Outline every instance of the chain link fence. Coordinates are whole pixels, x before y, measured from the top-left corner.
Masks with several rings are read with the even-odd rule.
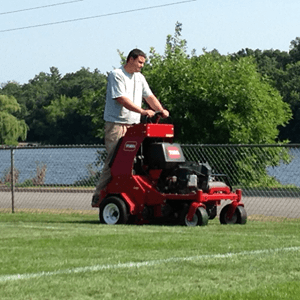
[[[92,197],[106,154],[104,146],[97,145],[95,146],[45,146],[0,148],[0,212],[12,212],[25,211],[36,212],[43,211],[60,213],[64,212],[89,213],[98,213],[97,209],[90,208]],[[187,161],[209,162],[214,174],[227,174],[233,189],[241,188],[243,192],[243,199],[249,220],[280,220],[286,218],[300,218],[300,145],[181,145]],[[222,206],[218,208],[218,212],[227,201],[223,201]]]

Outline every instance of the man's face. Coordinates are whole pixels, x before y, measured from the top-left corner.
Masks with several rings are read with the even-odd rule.
[[[130,58],[131,62],[132,70],[133,68],[134,72],[140,72],[143,67],[145,62],[145,58],[142,56],[138,56],[136,59]]]

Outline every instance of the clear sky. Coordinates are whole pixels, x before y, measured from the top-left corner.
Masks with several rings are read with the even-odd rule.
[[[174,33],[175,25],[177,21],[183,24],[182,37],[187,40],[189,54],[194,48],[199,56],[203,47],[209,51],[216,49],[222,54],[234,53],[244,48],[258,49],[262,50],[271,49],[277,49],[288,52],[291,41],[300,36],[300,0],[192,0],[188,1],[180,0],[151,0],[135,1],[113,0],[13,0],[7,1],[1,0],[0,11],[0,84],[10,81],[16,81],[23,84],[41,72],[48,73],[51,66],[57,67],[62,75],[78,71],[82,66],[91,70],[99,69],[101,73],[105,73],[120,65],[120,59],[116,49],[122,50],[126,56],[131,49],[138,47],[148,54],[150,47],[154,47],[158,53],[163,54],[167,35]],[[79,21],[61,23],[61,21],[83,19]],[[58,23],[54,25],[38,26],[48,23]],[[26,29],[12,30],[12,29],[31,27]],[[160,6],[155,8],[149,7]]]

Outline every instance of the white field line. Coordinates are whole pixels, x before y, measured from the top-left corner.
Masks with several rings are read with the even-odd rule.
[[[102,271],[116,269],[134,268],[149,267],[158,265],[162,264],[183,262],[190,261],[195,261],[209,259],[223,259],[240,256],[260,255],[265,254],[271,254],[283,252],[295,252],[300,251],[300,247],[288,247],[286,248],[281,248],[258,250],[250,251],[246,251],[235,253],[216,254],[208,255],[202,255],[187,257],[173,257],[165,259],[148,261],[140,262],[132,262],[115,264],[107,265],[98,265],[61,270],[49,272],[43,272],[22,274],[4,275],[0,276],[0,282],[4,282],[37,278],[48,276],[52,276],[64,274],[74,274],[92,272]]]

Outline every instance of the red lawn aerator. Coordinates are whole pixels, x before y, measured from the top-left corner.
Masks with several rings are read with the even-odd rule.
[[[233,192],[229,184],[215,179],[220,177],[214,175],[208,163],[198,163],[186,161],[180,145],[172,142],[174,135],[174,126],[170,124],[158,124],[160,116],[156,117],[155,123],[144,123],[133,125],[119,142],[112,160],[110,164],[111,168],[112,179],[105,189],[101,191],[100,200],[92,207],[99,207],[99,217],[101,223],[110,224],[124,224],[128,223],[145,224],[177,224],[189,226],[207,225],[209,219],[215,218],[217,214],[217,206],[221,205],[221,200],[228,200],[232,202],[224,206],[220,213],[219,219],[222,224],[245,224],[247,220],[247,215],[241,200],[242,193],[240,189]]]

